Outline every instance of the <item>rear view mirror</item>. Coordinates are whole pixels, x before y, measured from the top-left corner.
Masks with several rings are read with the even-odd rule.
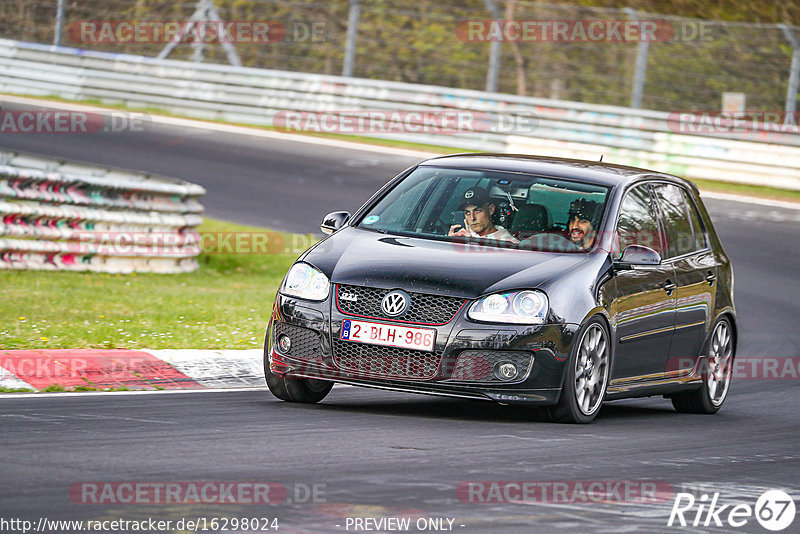
[[[655,267],[661,264],[662,258],[658,252],[648,247],[640,245],[629,245],[624,250],[620,259],[614,261],[614,266],[619,269],[632,269],[635,267]]]
[[[325,234],[330,235],[345,225],[350,220],[350,213],[345,211],[338,211],[336,212],[332,212],[324,217],[320,226],[320,230]]]

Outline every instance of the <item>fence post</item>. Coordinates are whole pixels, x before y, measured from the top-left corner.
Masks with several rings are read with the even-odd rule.
[[[194,41],[189,45],[193,48],[192,61],[200,63],[204,61],[205,57],[206,43],[205,44],[206,34],[203,22],[218,22],[222,21],[213,0],[197,0],[194,13],[184,25],[178,38],[170,41],[161,51],[158,55],[157,59],[166,59],[178,45],[182,42],[183,36],[191,27],[195,23],[201,23],[197,25],[199,40]],[[230,63],[235,66],[242,66],[242,63],[235,48],[234,44],[226,40],[221,40],[220,43],[225,52]]]
[[[796,109],[796,104],[798,96],[798,83],[800,76],[800,44],[789,28],[784,24],[778,24],[779,27],[791,45],[793,50],[789,80],[786,97],[785,110],[788,113],[794,113]]]
[[[54,46],[61,46],[62,42],[63,27],[64,23],[65,5],[65,0],[58,0],[57,6],[57,10],[55,27],[54,42],[53,41]]]
[[[637,51],[634,77],[630,107],[636,109],[640,109],[642,105],[643,92],[646,76],[647,63],[649,51],[649,41],[642,39],[638,42]],[[634,21],[640,20],[636,11],[630,8],[624,8],[624,12]]]
[[[486,92],[497,92],[497,88],[499,68],[499,63],[501,48],[501,42],[498,40],[493,40],[490,44],[489,62],[487,71]],[[490,12],[493,19],[499,22],[502,17],[499,10],[493,0],[484,0],[485,6]]]
[[[358,28],[360,16],[360,0],[349,0],[350,8],[349,7],[348,26],[346,40],[344,63],[342,75],[346,77],[353,77],[353,72]]]
[[[204,62],[206,47],[206,36],[205,25],[202,25],[197,28],[197,32],[199,39],[196,38],[190,45],[192,49],[192,54],[191,59],[193,62],[200,63]],[[198,20],[208,20],[210,12],[209,11],[209,0],[199,0],[196,8],[196,12]]]

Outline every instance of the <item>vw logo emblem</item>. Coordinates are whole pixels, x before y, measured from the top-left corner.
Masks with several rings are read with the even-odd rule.
[[[404,291],[396,290],[387,294],[383,299],[381,305],[382,311],[388,316],[394,317],[403,314],[407,309],[409,304],[410,298]]]

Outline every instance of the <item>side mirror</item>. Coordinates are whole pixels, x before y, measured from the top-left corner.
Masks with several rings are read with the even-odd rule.
[[[345,211],[339,211],[330,213],[324,217],[320,225],[320,229],[323,233],[328,235],[332,234],[337,230],[344,226],[350,220],[350,213]]]
[[[662,258],[658,252],[648,247],[640,245],[629,245],[624,250],[620,259],[613,262],[615,268],[622,270],[630,270],[639,267],[655,267],[661,264]]]

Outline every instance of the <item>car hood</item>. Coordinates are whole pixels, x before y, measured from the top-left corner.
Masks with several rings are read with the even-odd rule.
[[[301,259],[315,266],[328,276],[332,283],[376,287],[387,289],[400,288],[410,291],[439,294],[467,298],[473,298],[496,291],[536,287],[559,273],[571,270],[587,259],[588,254],[527,251],[389,235],[348,227],[321,242],[305,254]]]

